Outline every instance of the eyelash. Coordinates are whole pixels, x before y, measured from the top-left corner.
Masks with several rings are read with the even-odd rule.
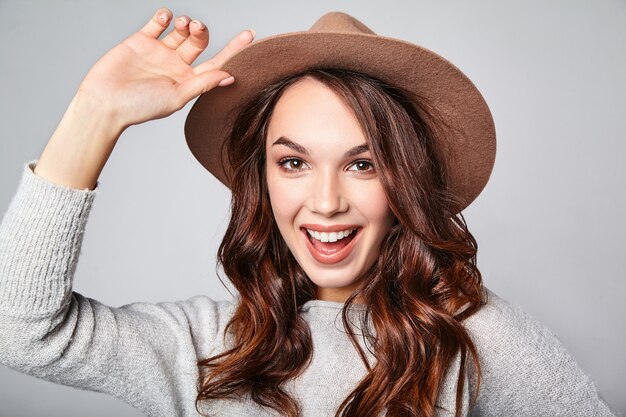
[[[277,162],[278,167],[283,171],[289,173],[295,173],[301,171],[302,168],[296,168],[290,169],[284,168],[285,163],[293,161],[298,161],[304,164],[304,161],[298,158],[288,157],[290,158],[284,158]],[[365,160],[357,160],[350,164],[350,167],[360,163],[364,163],[368,164],[371,168],[367,171],[357,170],[358,175],[368,175],[376,171],[371,161]]]

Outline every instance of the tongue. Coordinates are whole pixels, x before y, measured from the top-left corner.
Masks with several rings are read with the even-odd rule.
[[[335,242],[322,242],[316,239],[308,238],[311,242],[315,249],[322,253],[329,255],[339,251],[345,247],[351,241],[354,236],[354,232],[347,237],[339,240]]]

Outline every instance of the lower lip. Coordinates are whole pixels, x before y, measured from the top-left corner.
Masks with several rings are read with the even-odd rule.
[[[352,240],[343,248],[339,251],[329,255],[319,252],[313,245],[310,241],[307,230],[304,230],[303,232],[307,248],[313,257],[315,259],[319,262],[325,264],[332,264],[337,263],[343,260],[350,255],[355,245],[357,240],[360,236],[361,228],[359,228],[353,233],[356,233]]]

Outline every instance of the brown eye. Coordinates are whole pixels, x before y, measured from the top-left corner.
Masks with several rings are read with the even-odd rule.
[[[291,160],[287,163],[289,167],[294,169],[298,169],[302,167],[302,162],[298,160]]]
[[[369,173],[374,172],[374,168],[372,163],[368,161],[362,160],[354,162],[351,166],[349,170],[353,171],[357,171],[360,173]]]
[[[287,158],[289,159],[284,159],[278,162],[279,167],[284,170],[289,172],[292,171],[301,171],[306,164],[301,160],[296,158]]]

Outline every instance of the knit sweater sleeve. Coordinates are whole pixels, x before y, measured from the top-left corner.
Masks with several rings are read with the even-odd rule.
[[[482,372],[478,401],[470,416],[494,416],[513,415],[521,417],[528,416],[587,416],[606,417],[616,415],[599,395],[595,382],[581,368],[555,335],[540,322],[519,308],[499,297],[487,289],[488,303],[477,313],[466,321],[466,326],[477,348]],[[473,392],[476,372],[470,378]]]
[[[149,416],[197,416],[194,405],[198,375],[196,360],[210,355],[226,322],[231,303],[218,301],[202,296],[175,303],[136,303],[114,308],[72,291],[72,283],[87,219],[99,188],[78,190],[51,183],[33,173],[37,160],[26,163],[17,192],[12,199],[0,225],[0,363],[24,373],[65,385],[111,394],[123,400]]]

